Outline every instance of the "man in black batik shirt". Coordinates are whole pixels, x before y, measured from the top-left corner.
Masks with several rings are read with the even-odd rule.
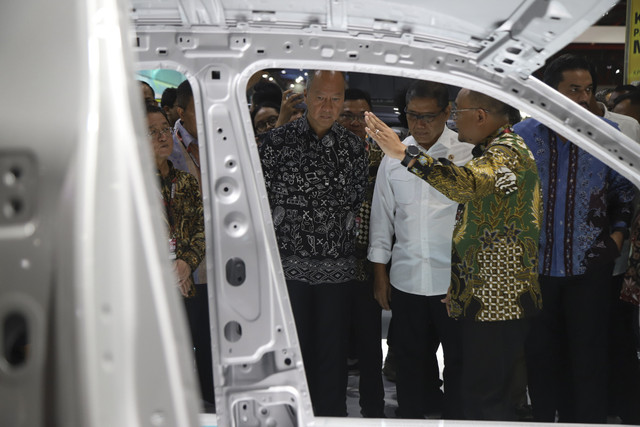
[[[301,118],[271,131],[266,135],[260,148],[262,167],[271,208],[274,226],[300,344],[315,416],[346,416],[347,309],[349,286],[356,278],[355,238],[356,234],[355,220],[364,197],[367,184],[368,155],[362,142],[354,135],[336,122],[344,102],[345,81],[343,73],[330,71],[310,72],[304,97],[309,111]]]

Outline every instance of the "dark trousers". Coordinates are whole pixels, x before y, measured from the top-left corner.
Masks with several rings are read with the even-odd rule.
[[[190,298],[183,298],[187,316],[193,344],[197,373],[201,391],[202,397],[208,404],[206,408],[207,412],[215,412],[215,400],[213,376],[213,368],[209,315],[208,304],[208,293],[206,284],[196,284],[196,293],[194,297]]]
[[[351,283],[329,284],[331,283],[311,285],[305,282],[288,280],[287,285],[289,297],[293,313],[314,412],[315,416],[346,416],[347,358],[348,323],[348,304]]]
[[[462,396],[465,419],[504,421],[517,421],[516,409],[521,393],[525,386],[523,376],[519,374],[524,356],[524,345],[529,327],[528,319],[488,322],[479,322],[471,320],[461,320],[460,324],[463,353],[462,382]]]
[[[609,290],[613,266],[608,264],[590,270],[585,275],[566,277],[539,276],[544,310],[532,320],[532,326],[527,345],[528,383],[535,421],[554,422],[557,410],[560,422],[606,423],[608,343]]]
[[[351,331],[350,338],[353,342],[354,353],[357,359],[360,373],[359,378],[359,389],[361,414],[365,417],[371,417],[380,418],[384,417],[384,390],[381,371],[382,364],[381,329],[381,307],[374,298],[371,282],[355,282],[351,287],[351,293],[349,314],[351,323]]]
[[[609,336],[609,415],[618,415],[625,424],[640,424],[640,368],[637,355],[637,340],[635,327],[638,323],[638,307],[619,299],[624,275],[613,276],[610,291],[611,308],[610,313]]]
[[[434,377],[428,361],[435,357],[437,346],[430,345],[434,340],[431,334],[436,333],[443,347],[445,365],[444,370],[444,385],[443,418],[460,418],[460,372],[461,354],[458,323],[447,316],[445,305],[439,301],[445,296],[423,296],[406,293],[392,287],[391,304],[393,315],[393,349],[397,364],[396,383],[399,416],[403,418],[424,418],[425,408],[428,403],[429,388],[439,380],[437,371]]]

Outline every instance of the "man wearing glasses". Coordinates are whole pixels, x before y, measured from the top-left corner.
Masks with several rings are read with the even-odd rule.
[[[542,302],[537,277],[538,242],[542,217],[542,203],[538,173],[533,155],[524,142],[510,127],[511,107],[483,94],[462,88],[456,98],[457,110],[452,113],[459,131],[457,139],[473,144],[473,159],[459,167],[449,160],[412,149],[401,143],[393,131],[371,113],[365,113],[368,135],[376,140],[388,158],[401,160],[407,171],[425,181],[443,194],[459,203],[453,235],[451,258],[451,284],[444,300],[450,315],[458,320],[462,346],[461,398],[464,417],[468,419],[513,421],[517,419],[516,408],[525,383],[519,373],[524,355],[524,345],[531,317],[538,313]],[[445,370],[445,397],[449,382]]]
[[[540,284],[544,305],[541,315],[533,320],[527,347],[527,364],[529,375],[529,389],[535,421],[554,422],[557,411],[560,422],[605,423],[607,419],[608,318],[610,306],[610,289],[615,259],[619,256],[633,213],[634,188],[630,182],[601,161],[535,119],[529,119],[514,127],[534,153],[540,176],[544,206],[539,253]],[[549,64],[544,73],[544,82],[583,108],[588,109],[593,90],[592,66],[587,58],[565,53]]]
[[[369,94],[361,90],[353,88],[345,89],[345,100],[341,114],[339,115],[338,122],[347,129],[352,132],[362,140],[366,141],[367,137],[365,127],[364,115],[365,111],[371,111],[372,108],[370,96]]]
[[[405,162],[386,156],[379,167],[372,203],[370,241],[368,257],[374,266],[374,296],[384,310],[393,309],[393,348],[397,364],[397,383],[398,415],[403,418],[424,418],[427,405],[433,410],[435,396],[439,396],[439,380],[437,370],[434,377],[431,361],[435,359],[438,341],[442,342],[445,357],[443,418],[459,418],[459,392],[460,364],[456,322],[447,316],[446,308],[441,302],[447,291],[451,275],[451,238],[458,204],[448,198],[407,170]],[[406,113],[410,136],[403,141],[404,146],[436,158],[444,158],[457,165],[462,165],[471,159],[472,145],[460,143],[456,134],[445,126],[450,113],[448,89],[444,84],[417,80],[409,88],[406,95]],[[388,274],[386,266],[391,259],[391,268]]]

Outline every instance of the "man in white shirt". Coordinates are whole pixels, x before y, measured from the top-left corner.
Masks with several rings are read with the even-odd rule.
[[[400,160],[385,157],[378,170],[371,211],[369,259],[374,264],[374,296],[383,309],[393,309],[393,346],[397,364],[397,383],[398,415],[403,418],[423,418],[427,395],[427,375],[425,361],[436,352],[429,344],[429,335],[435,333],[442,343],[445,356],[443,418],[461,418],[459,399],[460,355],[457,328],[454,320],[448,317],[445,306],[442,302],[450,283],[451,240],[458,205],[408,171]],[[435,158],[444,158],[457,165],[463,165],[471,159],[473,145],[459,142],[456,133],[444,126],[450,114],[448,89],[444,84],[416,80],[406,93],[406,113],[410,135],[403,143],[414,150],[421,150]],[[387,273],[386,265],[391,259],[391,270]]]

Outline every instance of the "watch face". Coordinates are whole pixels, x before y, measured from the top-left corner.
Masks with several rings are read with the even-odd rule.
[[[406,154],[412,157],[417,157],[420,153],[420,149],[415,145],[409,145],[406,149]]]

